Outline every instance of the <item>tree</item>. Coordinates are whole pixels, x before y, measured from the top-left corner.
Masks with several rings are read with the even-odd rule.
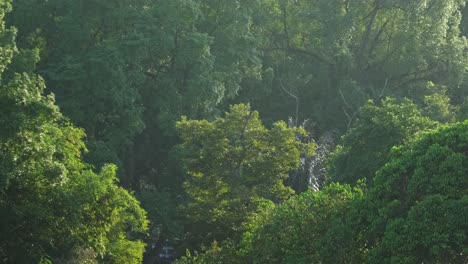
[[[122,1],[118,0],[104,1],[87,0],[83,1],[25,1],[15,2],[13,13],[8,16],[8,22],[20,29],[18,41],[21,48],[39,48],[42,57],[37,70],[45,79],[49,90],[53,91],[62,110],[74,123],[85,129],[87,136],[87,144],[90,150],[86,158],[92,164],[99,166],[109,162],[115,163],[121,168],[126,165],[127,151],[132,146],[134,137],[143,130],[142,110],[138,89],[144,83],[144,74],[141,70],[142,38],[135,29],[138,16],[142,16],[144,1]],[[127,178],[122,181],[127,187],[133,187],[132,179]],[[131,176],[132,171],[125,171],[124,175]]]
[[[85,135],[82,129],[76,128],[60,112],[55,103],[53,95],[44,96],[45,82],[40,76],[30,73],[38,59],[38,50],[18,50],[15,43],[16,29],[4,27],[3,18],[5,13],[11,9],[10,1],[1,0],[0,7],[1,60],[0,65],[1,74],[0,89],[0,124],[2,128],[0,135],[0,225],[0,259],[7,263],[26,263],[44,261],[64,262],[74,258],[86,262],[99,261],[107,263],[137,263],[141,261],[144,245],[138,238],[146,229],[145,211],[141,209],[137,200],[128,192],[117,185],[115,166],[110,164],[103,167],[99,173],[95,173],[92,166],[82,162],[82,153],[86,150],[83,140]]]
[[[351,129],[342,137],[342,142],[332,154],[330,158],[329,167],[329,176],[331,181],[346,183],[355,183],[360,179],[365,178],[371,186],[375,172],[387,162],[389,158],[391,148],[396,145],[403,144],[416,138],[419,133],[436,127],[437,123],[427,117],[425,117],[414,103],[407,99],[400,103],[393,99],[388,98],[381,101],[378,105],[370,101],[360,109],[359,117]]]
[[[180,263],[216,263],[221,260],[225,263],[262,263],[267,261],[275,263],[464,263],[468,261],[467,252],[468,208],[467,192],[468,188],[468,157],[466,153],[468,145],[468,121],[439,128],[423,134],[418,140],[393,148],[389,161],[378,171],[372,186],[366,190],[363,185],[353,188],[334,183],[317,192],[306,192],[292,198],[279,206],[266,208],[249,222],[249,229],[244,234],[241,242],[235,243],[214,244],[203,253],[182,258]]]
[[[218,118],[211,122],[204,120],[189,120],[184,118],[176,124],[183,143],[179,147],[187,173],[187,177],[184,186],[188,199],[184,209],[192,226],[190,231],[199,243],[238,237],[245,228],[245,224],[248,218],[256,214],[261,206],[269,201],[279,202],[285,200],[294,192],[283,184],[290,170],[298,167],[301,153],[312,154],[314,145],[301,143],[297,138],[306,136],[304,130],[299,128],[288,128],[284,122],[276,122],[271,129],[265,128],[260,121],[258,112],[250,110],[249,105],[236,105],[231,107],[230,112],[226,113],[224,118]]]
[[[268,215],[265,222],[252,223],[253,228],[244,234],[244,239],[241,244],[240,256],[251,260],[255,263],[271,262],[276,263],[337,263],[329,260],[339,252],[340,244],[336,243],[332,246],[326,243],[331,228],[336,225],[344,225],[344,219],[353,202],[359,200],[363,194],[362,190],[358,188],[352,188],[348,185],[331,184],[319,192],[308,191],[292,198],[285,203],[280,205],[273,210],[264,212]]]
[[[182,114],[194,118],[207,118],[215,115],[223,101],[236,96],[244,79],[255,78],[261,66],[258,57],[257,38],[251,31],[251,16],[255,11],[258,1],[234,1],[164,0],[160,1],[96,0],[77,1],[67,0],[55,0],[47,1],[23,0],[15,3],[15,8],[8,18],[9,23],[20,28],[19,47],[40,46],[42,59],[37,70],[45,77],[48,88],[57,95],[57,102],[73,122],[85,129],[90,150],[86,157],[90,163],[99,166],[107,162],[117,163],[126,177],[122,182],[126,187],[138,191],[142,180],[160,186],[173,188],[181,183],[178,177],[168,177],[171,173],[170,158],[167,154],[178,141],[174,136],[176,122]]]
[[[466,219],[467,192],[466,167],[467,158],[466,149],[468,142],[467,132],[468,125],[466,121],[439,128],[435,131],[425,133],[418,140],[393,149],[388,162],[377,172],[373,186],[362,201],[356,204],[347,216],[348,227],[341,228],[337,233],[347,233],[349,237],[344,237],[344,244],[348,245],[344,255],[354,255],[363,262],[376,263],[466,263],[467,228]]]
[[[424,97],[424,106],[423,110],[424,114],[432,119],[442,123],[449,123],[455,121],[459,111],[459,107],[452,105],[449,97],[446,93],[448,88],[444,87],[436,87],[433,83],[429,82],[427,86],[429,90],[433,90],[434,92],[425,96]]]
[[[140,26],[142,34],[149,38],[145,48],[146,56],[142,63],[147,80],[141,91],[146,129],[136,140],[136,150],[139,174],[149,175],[144,179],[159,187],[179,188],[183,180],[178,169],[178,165],[170,154],[173,146],[179,143],[175,131],[175,125],[182,115],[195,119],[212,118],[227,108],[223,102],[236,97],[243,87],[241,84],[246,80],[259,78],[258,73],[261,63],[258,57],[260,52],[257,48],[258,37],[252,28],[252,17],[257,9],[257,1],[234,1],[164,0],[150,6],[146,23]]]
[[[436,131],[424,134],[420,139],[413,143],[393,148],[390,160],[377,173],[373,186],[360,204],[356,206],[349,218],[350,226],[347,230],[351,235],[347,241],[356,246],[348,248],[350,254],[361,254],[365,263],[464,263],[468,261],[466,253],[467,249],[467,232],[468,226],[465,220],[468,215],[467,207],[468,173],[466,165],[468,161],[466,151],[468,144],[468,121],[440,128]]]
[[[359,263],[349,255],[342,254],[341,247],[346,248],[347,244],[341,244],[339,238],[348,234],[330,235],[335,227],[346,226],[345,218],[353,203],[361,201],[364,192],[359,188],[352,188],[348,185],[332,184],[319,191],[307,191],[298,195],[279,205],[263,208],[261,213],[250,219],[247,230],[239,242],[227,241],[220,244],[214,243],[201,254],[190,254],[180,259],[177,263],[263,263],[267,262],[274,263]]]
[[[285,120],[289,116],[298,116],[297,120],[310,119],[316,123],[316,135],[333,130],[346,131],[356,119],[359,109],[369,98],[376,101],[387,96],[399,98],[407,97],[418,102],[426,95],[426,82],[431,81],[438,86],[446,86],[448,95],[454,100],[463,90],[466,97],[465,72],[467,58],[465,50],[467,43],[460,33],[461,10],[465,1],[453,0],[446,1],[440,0],[430,1],[420,0],[408,2],[404,0],[388,1],[381,0],[363,1],[331,1],[325,0],[311,1],[273,0],[262,2],[262,7],[256,15],[255,25],[263,39],[260,48],[263,52],[261,56],[264,73],[261,82],[246,83],[241,99],[249,102],[270,120]]]

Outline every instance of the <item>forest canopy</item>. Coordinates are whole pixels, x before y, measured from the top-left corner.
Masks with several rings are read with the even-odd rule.
[[[12,263],[222,263],[468,263],[468,182],[468,72],[468,8],[465,0],[89,0],[0,0],[0,263]]]

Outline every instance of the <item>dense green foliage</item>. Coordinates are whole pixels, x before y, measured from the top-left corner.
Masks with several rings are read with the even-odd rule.
[[[138,16],[138,8],[142,8],[138,3],[132,8],[123,1],[61,1],[18,1],[10,18],[13,25],[21,29],[17,44],[22,48],[39,48],[42,60],[37,69],[47,81],[47,85],[56,95],[62,110],[77,124],[86,130],[92,163],[99,165],[108,162],[121,163],[120,156],[126,149],[133,138],[143,127],[141,106],[135,103],[138,99],[137,87],[142,84],[144,79],[137,65],[141,56],[136,34],[132,29],[133,25],[126,22]],[[30,24],[32,18],[35,24]]]
[[[279,263],[336,263],[334,257],[339,247],[343,246],[335,242],[336,238],[329,235],[330,229],[336,225],[345,225],[343,218],[354,200],[360,199],[363,192],[359,189],[352,189],[348,186],[333,184],[318,192],[305,192],[272,210],[262,221],[256,221],[252,224],[253,228],[244,234],[242,245],[241,255],[245,261],[249,260],[255,263],[264,263],[268,262]]]
[[[139,203],[129,192],[117,186],[116,167],[112,165],[106,165],[97,173],[93,172],[92,167],[82,162],[81,155],[85,148],[83,141],[84,131],[74,127],[60,112],[54,101],[54,95],[44,96],[44,82],[41,77],[25,72],[15,72],[15,67],[20,68],[28,63],[33,65],[36,53],[32,51],[18,51],[15,44],[16,30],[12,28],[6,29],[2,21],[0,27],[2,60],[0,67],[2,73],[0,91],[0,122],[2,129],[0,136],[0,257],[5,263],[27,263],[51,260],[81,259],[81,261],[97,261],[111,263],[140,263],[145,245],[134,236],[145,231],[147,223],[144,210],[140,208]],[[0,10],[1,18],[10,6],[8,2],[1,2]]]
[[[468,111],[468,5],[464,0],[51,0],[0,0],[0,262],[69,262],[141,263],[145,242],[148,262],[156,260],[163,246],[175,246],[178,256],[189,253],[181,262],[221,263],[467,263],[466,204],[467,147],[466,138]]]
[[[17,2],[9,21],[20,29],[20,47],[40,46],[43,59],[37,68],[48,82],[48,87],[57,94],[58,102],[67,116],[86,130],[90,152],[87,159],[97,166],[106,162],[115,162],[124,169],[124,184],[130,189],[140,189],[140,174],[156,177],[145,180],[153,183],[174,184],[160,178],[159,171],[164,170],[168,150],[172,145],[175,122],[183,115],[194,117],[209,116],[224,98],[232,98],[240,88],[239,84],[243,78],[256,78],[259,64],[255,47],[255,37],[249,32],[250,16],[256,1],[242,1],[242,5],[230,0],[218,1],[169,0],[157,1],[88,0],[84,1],[64,0],[42,1],[22,0]],[[31,17],[36,19],[31,25]]]
[[[48,88],[57,95],[57,102],[74,123],[85,129],[90,150],[86,160],[96,165],[112,162],[119,165],[125,186],[138,191],[142,182],[173,188],[181,185],[183,177],[171,175],[179,172],[168,152],[177,142],[174,130],[176,121],[183,115],[193,118],[211,118],[226,109],[227,102],[249,102],[255,110],[259,110],[268,125],[292,115],[295,126],[302,119],[313,120],[316,137],[335,128],[342,132],[350,127],[359,115],[359,108],[369,99],[377,101],[386,96],[411,98],[422,106],[427,102],[429,112],[449,97],[442,97],[426,86],[431,81],[439,91],[445,90],[454,103],[461,105],[464,97],[468,96],[465,81],[466,56],[461,13],[464,1],[456,0],[378,1],[317,1],[251,0],[247,1],[175,0],[152,1],[98,0],[75,1],[52,0],[48,1],[18,0],[6,21],[19,28],[18,46],[26,49],[37,48],[42,58],[37,68],[46,80]],[[447,112],[435,120],[453,119]]]
[[[416,262],[447,263],[464,263],[468,261],[467,253],[468,247],[468,224],[466,220],[468,216],[467,204],[468,176],[468,121],[449,127],[445,127],[436,132],[424,135],[421,139],[413,144],[393,149],[391,159],[377,174],[375,180],[375,187],[369,190],[366,200],[360,209],[362,218],[359,222],[360,227],[365,225],[370,228],[363,232],[369,252],[369,262],[376,263],[412,263]]]
[[[284,122],[275,123],[271,129],[265,128],[260,121],[258,112],[250,110],[249,105],[236,105],[231,108],[224,118],[217,118],[214,122],[182,119],[177,125],[182,141],[180,148],[188,175],[184,185],[185,190],[189,198],[184,208],[192,226],[190,231],[198,243],[237,237],[245,228],[245,222],[262,208],[267,201],[283,201],[291,196],[294,192],[291,188],[284,185],[284,181],[288,176],[288,172],[299,166],[299,158],[301,154],[313,155],[313,145],[297,141],[296,136],[306,136],[305,131],[299,128],[288,128]]]
[[[329,172],[332,181],[350,183],[354,183],[363,178],[370,184],[376,171],[387,162],[391,147],[402,144],[415,138],[416,134],[435,127],[436,122],[424,116],[414,103],[408,100],[404,100],[400,105],[394,99],[386,99],[380,102],[381,106],[369,102],[361,108],[359,118],[343,138],[341,143],[332,155],[332,160]]]
[[[430,81],[437,85],[447,85],[450,89],[449,94],[466,96],[466,89],[455,89],[461,86],[466,87],[464,82],[466,59],[466,39],[460,36],[459,24],[461,19],[459,11],[466,1],[454,0],[421,0],[411,1],[401,0],[389,1],[377,0],[355,1],[335,1],[323,0],[313,1],[273,0],[264,1],[259,16],[259,24],[264,40],[262,45],[264,70],[270,69],[271,76],[263,82],[264,89],[258,89],[258,84],[246,87],[247,98],[262,113],[267,113],[275,119],[286,119],[288,115],[311,119],[316,122],[318,131],[349,128],[358,115],[360,106],[369,99],[376,100],[385,96],[400,97],[406,96],[421,101],[427,92],[426,83]]]
[[[468,246],[467,176],[468,120],[424,135],[415,142],[393,149],[389,162],[378,171],[373,186],[363,193],[362,185],[353,189],[347,185],[332,184],[318,192],[306,192],[289,200],[285,203],[274,208],[269,208],[249,223],[249,229],[238,244],[224,243],[220,248],[218,244],[213,244],[204,254],[184,257],[179,263],[338,263],[466,263]]]

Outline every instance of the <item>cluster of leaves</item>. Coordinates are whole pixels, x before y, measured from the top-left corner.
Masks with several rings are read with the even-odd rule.
[[[375,173],[379,168],[383,166],[388,159],[392,147],[398,145],[402,144],[417,138],[417,134],[435,127],[438,123],[423,115],[417,105],[406,98],[401,104],[394,99],[387,98],[383,100],[377,106],[374,102],[370,101],[360,109],[359,119],[355,123],[353,127],[343,137],[342,142],[332,154],[330,158],[329,175],[331,181],[345,183],[355,183],[360,179],[365,178],[370,185]]]
[[[139,206],[139,202],[127,191],[117,185],[115,165],[105,165],[98,174],[94,172],[92,167],[83,162],[81,155],[86,149],[83,140],[84,134],[83,130],[75,127],[62,115],[55,103],[53,95],[43,96],[45,85],[42,77],[23,70],[34,68],[37,58],[37,52],[18,50],[15,43],[16,29],[6,28],[3,22],[3,16],[11,7],[10,2],[2,0],[0,4],[0,50],[1,54],[0,67],[1,72],[0,87],[0,124],[2,128],[0,136],[0,258],[2,263],[22,263],[77,260],[87,263],[98,261],[106,263],[141,263],[144,245],[138,238],[147,228],[146,212]]]
[[[468,143],[468,121],[444,127],[435,132],[426,134],[419,140],[411,145],[394,148],[389,162],[377,172],[373,188],[369,190],[366,200],[358,210],[362,218],[359,222],[360,227],[369,224],[363,233],[367,243],[369,261],[373,263],[412,263],[416,262],[433,263],[463,263],[468,261],[467,253],[468,229],[467,219],[468,191],[468,157],[467,153]]]
[[[208,243],[214,240],[221,240],[238,237],[245,229],[246,221],[264,207],[273,201],[280,202],[290,197],[293,193],[292,189],[284,185],[284,181],[288,176],[289,171],[299,166],[299,158],[301,154],[313,155],[314,145],[300,142],[297,138],[307,136],[302,128],[288,128],[284,122],[276,122],[270,130],[262,125],[257,111],[251,111],[249,105],[234,105],[224,118],[218,118],[212,122],[204,120],[189,120],[185,118],[176,124],[182,140],[179,150],[183,158],[188,175],[184,185],[185,191],[189,199],[183,208],[192,227],[189,231],[197,243],[203,242]]]

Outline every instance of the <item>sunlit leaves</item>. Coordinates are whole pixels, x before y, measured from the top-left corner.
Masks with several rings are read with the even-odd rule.
[[[60,112],[53,95],[43,96],[45,85],[42,78],[28,71],[35,65],[27,65],[23,63],[34,63],[36,52],[17,52],[14,38],[4,38],[8,43],[0,43],[1,48],[12,57],[0,62],[1,66],[8,71],[2,76],[0,91],[0,122],[2,129],[0,136],[0,232],[0,257],[5,263],[53,262],[66,262],[72,258],[85,262],[104,260],[116,263],[141,261],[144,245],[136,236],[146,231],[146,213],[139,206],[138,201],[122,188],[117,186],[115,165],[107,165],[98,173],[93,172],[92,167],[81,160],[82,154],[86,149],[83,140],[85,135],[82,129],[76,128]],[[15,32],[1,27],[0,34]],[[112,252],[113,248],[118,248],[119,254]],[[14,72],[19,69],[27,72]]]
[[[231,107],[231,111],[225,114],[225,118],[218,118],[211,122],[204,120],[189,120],[185,118],[176,125],[183,141],[180,148],[188,175],[184,185],[185,190],[189,198],[189,203],[184,206],[191,222],[210,226],[212,234],[205,235],[207,243],[212,239],[224,239],[234,236],[238,236],[244,228],[245,221],[257,211],[263,199],[281,201],[287,198],[293,193],[289,187],[284,186],[283,182],[288,176],[288,172],[298,166],[299,158],[302,153],[313,154],[313,146],[299,142],[296,137],[305,133],[302,129],[288,128],[284,122],[277,122],[270,130],[263,126],[256,111],[252,111],[248,105],[236,105]],[[199,232],[197,229],[191,232]]]

